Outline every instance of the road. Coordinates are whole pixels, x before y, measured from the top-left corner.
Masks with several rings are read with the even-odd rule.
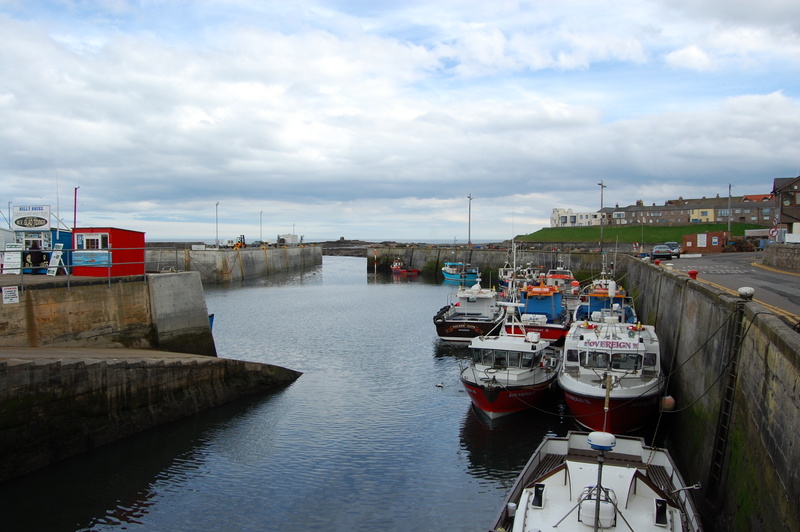
[[[670,261],[674,270],[686,273],[691,270],[698,271],[697,279],[734,294],[742,287],[750,287],[755,290],[754,299],[771,311],[784,317],[793,326],[800,324],[800,274],[772,268],[761,263],[761,253],[728,253],[707,255],[700,257],[689,255]]]

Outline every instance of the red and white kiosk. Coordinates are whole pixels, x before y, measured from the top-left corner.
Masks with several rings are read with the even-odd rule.
[[[115,277],[133,275],[143,275],[145,271],[145,233],[136,231],[110,227],[96,227],[92,228],[73,228],[72,274],[76,276],[105,277]]]

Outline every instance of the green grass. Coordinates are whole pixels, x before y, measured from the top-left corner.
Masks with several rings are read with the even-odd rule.
[[[608,226],[603,228],[603,241],[612,243],[617,242],[630,243],[634,242],[645,243],[682,242],[683,235],[727,231],[728,227],[727,223],[712,223],[710,224],[695,224],[684,226],[643,226],[639,225],[623,226]],[[521,242],[600,242],[600,227],[571,227],[569,228],[545,228],[530,234],[516,236],[515,240]],[[766,227],[753,224],[731,223],[731,236],[744,236],[746,229],[765,229]]]

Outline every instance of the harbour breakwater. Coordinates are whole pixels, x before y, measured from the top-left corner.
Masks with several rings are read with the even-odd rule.
[[[701,271],[697,279],[628,254],[573,253],[561,254],[525,250],[516,254],[516,263],[542,265],[546,269],[560,261],[583,281],[612,264],[615,278],[633,294],[641,322],[655,325],[661,344],[664,367],[668,375],[668,391],[677,400],[675,411],[662,413],[670,418],[670,448],[688,484],[700,484],[694,495],[705,521],[717,530],[800,530],[800,513],[795,494],[800,492],[800,471],[795,466],[800,460],[800,393],[800,333],[746,295],[737,297],[703,282]],[[367,250],[368,270],[387,271],[392,260],[399,258],[410,268],[420,269],[423,275],[439,276],[444,262],[467,262],[480,268],[483,280],[496,279],[496,270],[509,260],[507,251],[488,249],[393,247],[373,247]]]
[[[217,358],[200,276],[196,271],[111,278],[37,277],[18,287],[18,298],[5,300],[0,307],[0,465],[0,482],[115,440],[250,394],[259,393],[293,382],[301,373],[278,366]],[[16,275],[2,275],[4,287],[20,281]]]
[[[308,246],[260,247],[247,247],[238,249],[226,248],[212,248],[204,246],[195,246],[179,249],[173,246],[164,247],[148,246],[145,251],[146,269],[153,272],[174,271],[193,271],[198,273],[202,283],[216,283],[237,282],[245,279],[265,277],[278,273],[322,265],[322,247],[315,245]]]
[[[0,402],[2,409],[0,420],[0,481],[7,480],[119,439],[242,397],[291,383],[300,376],[299,372],[271,365],[197,355],[182,354],[151,350],[78,348],[22,349],[0,347]]]

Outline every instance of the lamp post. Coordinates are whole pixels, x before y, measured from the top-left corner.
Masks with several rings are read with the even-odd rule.
[[[77,226],[77,204],[78,190],[81,186],[78,186],[74,188],[74,204],[73,231]]]
[[[215,211],[216,235],[216,248],[219,249],[219,242],[218,221],[218,207],[220,202],[218,201],[216,202]]]
[[[261,210],[260,213],[260,240],[263,245],[263,210]]]
[[[598,184],[601,188],[601,198],[600,221],[600,251],[602,254],[603,248],[603,239],[604,219],[604,215],[603,211],[604,205],[603,206],[604,188],[607,188],[602,179]]]
[[[732,213],[731,208],[731,185],[729,182],[729,187],[728,208],[728,222],[727,226],[728,232],[728,237],[730,240],[731,226],[731,217]]]
[[[471,247],[471,204],[472,198],[471,194],[468,194],[469,203],[468,226],[468,247]]]

